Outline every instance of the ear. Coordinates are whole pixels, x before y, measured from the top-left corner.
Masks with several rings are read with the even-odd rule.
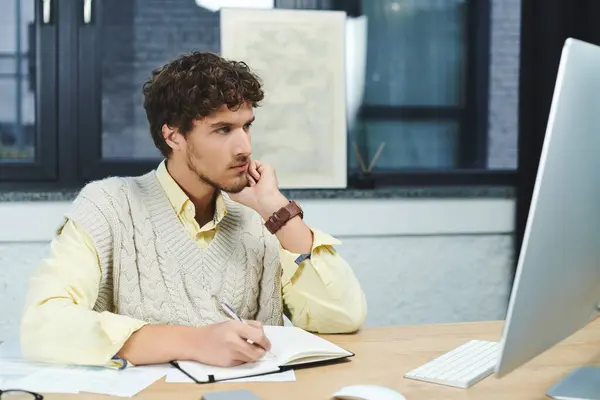
[[[166,123],[162,127],[162,135],[167,145],[173,149],[173,151],[177,151],[181,149],[184,144],[185,140],[184,136],[180,134],[176,128],[168,126]]]

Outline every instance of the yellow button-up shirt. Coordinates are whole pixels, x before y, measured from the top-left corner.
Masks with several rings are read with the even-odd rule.
[[[110,365],[114,356],[132,334],[147,323],[130,317],[107,312],[98,313],[92,310],[98,295],[101,273],[99,258],[91,237],[72,220],[67,220],[51,243],[50,255],[41,261],[30,280],[26,304],[21,323],[21,346],[25,357],[53,362],[95,365]],[[282,294],[286,313],[294,325],[309,331],[321,333],[342,333],[356,331],[363,323],[366,316],[366,300],[359,283],[350,267],[332,246],[341,243],[327,234],[311,229],[314,237],[311,257],[297,264],[296,259],[300,256],[281,248],[280,255],[282,270]],[[217,196],[214,219],[201,227],[196,221],[194,205],[168,172],[163,161],[156,171],[158,180],[165,191],[180,221],[202,249],[206,248],[227,211],[222,197]]]

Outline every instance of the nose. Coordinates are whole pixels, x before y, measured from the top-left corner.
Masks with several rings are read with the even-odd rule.
[[[252,151],[251,144],[250,133],[245,131],[244,129],[240,129],[236,131],[235,140],[236,140],[235,147],[235,151],[236,155],[241,156],[249,156]]]

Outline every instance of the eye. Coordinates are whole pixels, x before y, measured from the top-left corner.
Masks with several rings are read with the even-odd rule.
[[[245,131],[249,131],[252,126],[252,123],[247,123],[249,124],[244,125],[244,129]]]
[[[224,126],[225,127],[218,128],[215,132],[222,134],[226,134],[230,132],[230,127]]]

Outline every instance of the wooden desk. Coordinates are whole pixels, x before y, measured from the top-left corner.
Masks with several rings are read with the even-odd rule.
[[[426,399],[520,399],[547,399],[545,391],[574,368],[583,365],[600,365],[600,319],[501,380],[491,376],[467,390],[447,387],[404,379],[402,374],[471,339],[500,340],[502,322],[472,323],[367,329],[356,335],[324,336],[328,339],[356,353],[351,361],[341,364],[318,367],[296,371],[297,382],[277,383],[220,383],[207,385],[187,384],[168,384],[160,380],[133,398],[141,400],[162,400],[167,399],[200,400],[202,393],[230,389],[247,388],[264,400],[308,400],[331,399],[331,395],[340,387],[353,384],[379,384],[398,390],[409,400]],[[55,400],[61,399],[86,400],[105,399],[109,396],[87,394],[73,395],[45,395],[44,399]]]

